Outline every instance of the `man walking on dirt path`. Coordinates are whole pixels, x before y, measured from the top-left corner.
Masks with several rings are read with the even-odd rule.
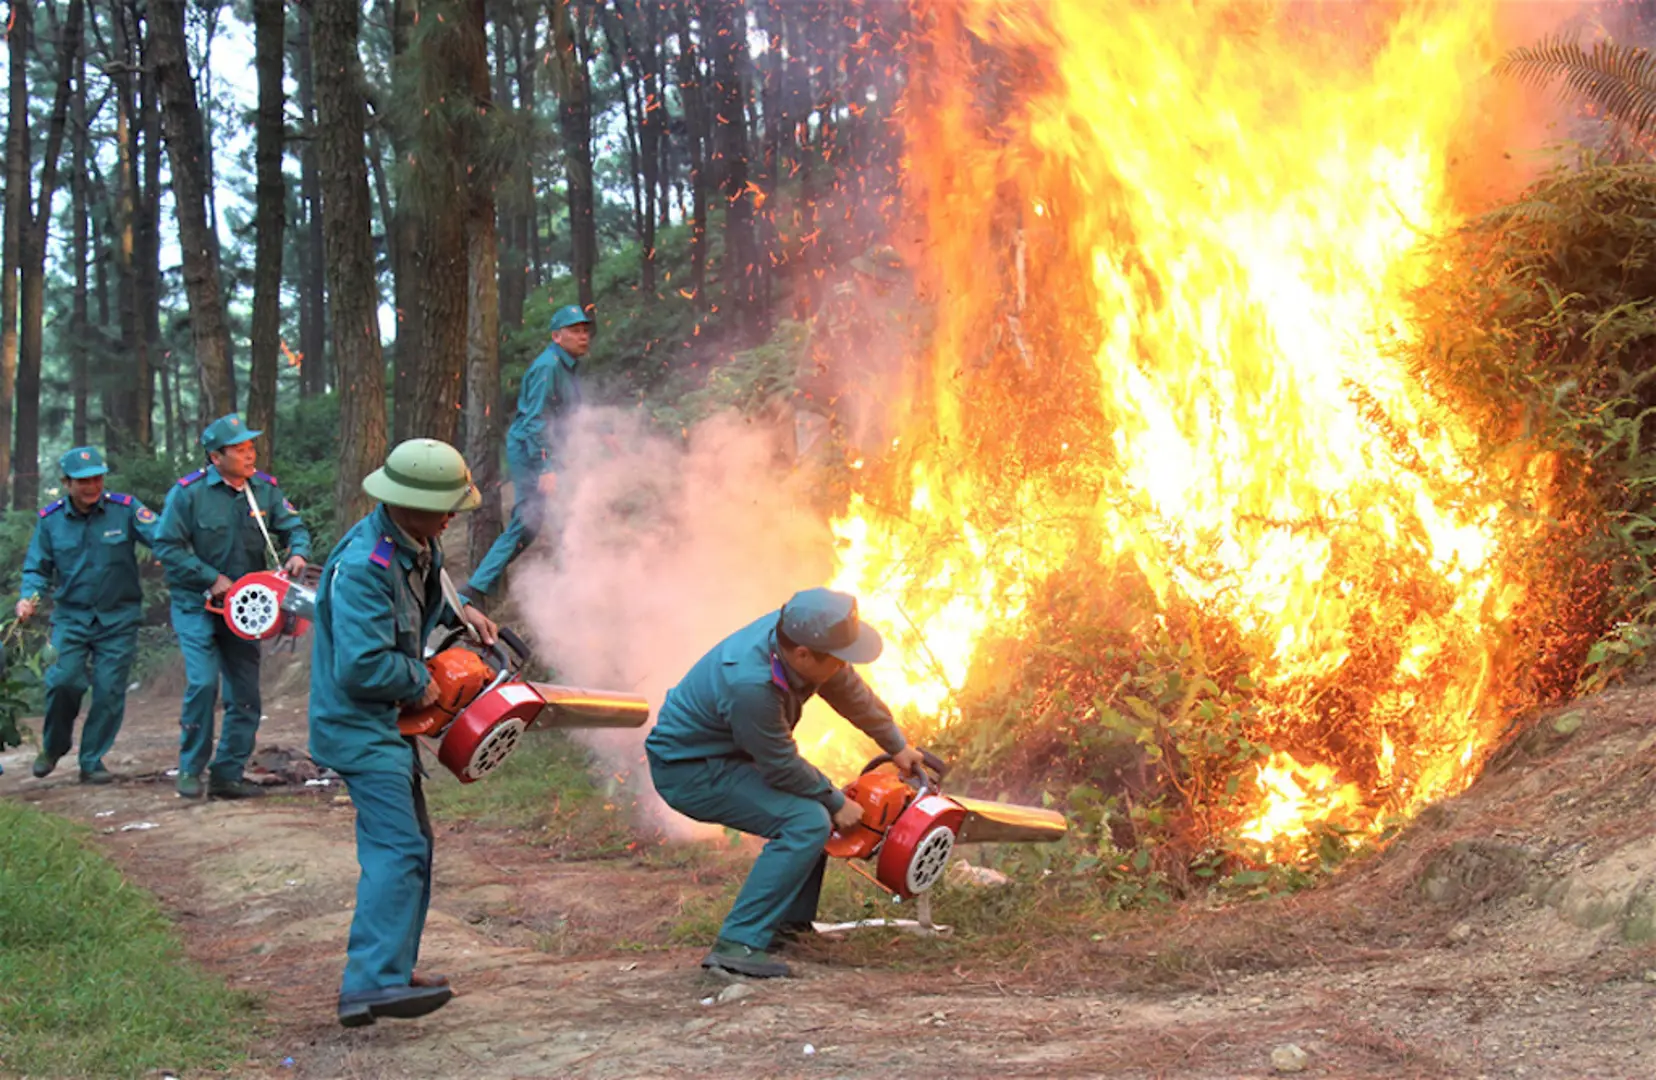
[[[793,734],[804,704],[814,693],[881,746],[901,771],[914,772],[922,760],[922,750],[908,746],[890,711],[851,666],[876,660],[884,647],[877,631],[859,621],[855,598],[846,594],[819,588],[797,592],[778,612],[771,612],[720,642],[667,695],[645,746],[653,783],[667,804],[685,816],[768,838],[702,966],[760,978],[789,975],[789,967],[768,952],[777,937],[785,941],[812,931],[826,862],[825,845],[834,826],[846,830],[861,820],[862,810],[801,755]]]
[[[182,707],[180,755],[176,789],[181,797],[245,798],[262,794],[264,789],[243,779],[245,766],[253,748],[262,713],[259,643],[236,636],[221,616],[206,611],[205,600],[222,598],[244,574],[278,565],[291,577],[303,572],[310,549],[310,535],[274,477],[257,470],[254,440],[262,432],[247,429],[236,413],[211,422],[200,437],[209,465],[179,479],[168,495],[156,533],[155,548],[171,590],[171,620],[185,660],[187,684]],[[215,712],[222,680],[225,699],[223,729],[212,761]]]
[[[467,588],[475,599],[493,594],[511,562],[532,544],[544,527],[547,502],[555,491],[570,416],[583,400],[577,372],[578,361],[588,353],[594,330],[593,318],[577,305],[568,305],[556,311],[550,322],[551,344],[527,367],[521,384],[518,407],[506,437],[507,464],[515,495],[510,522],[469,576]]]
[[[371,1024],[379,1017],[414,1018],[438,1009],[453,996],[446,977],[417,975],[415,967],[431,894],[433,835],[425,805],[416,745],[398,732],[399,710],[424,707],[436,700],[437,686],[421,657],[426,640],[445,616],[443,558],[438,539],[456,513],[475,510],[482,500],[463,456],[446,442],[415,438],[394,447],[383,466],[363,480],[363,490],[382,504],[348,531],[326,560],[316,599],[309,721],[312,759],[343,776],[355,807],[359,881],[338,1005],[338,1021],[347,1028]],[[494,643],[497,627],[480,611],[463,602],[459,615],[485,645]]]
[[[24,561],[20,598],[14,611],[20,621],[37,613],[40,597],[53,587],[52,643],[57,655],[45,675],[46,692],[41,751],[32,764],[32,776],[44,778],[70,749],[74,722],[89,684],[93,693],[79,742],[80,782],[105,785],[115,779],[101,761],[116,739],[124,719],[128,680],[136,654],[136,635],[142,620],[142,594],[135,545],[140,542],[152,548],[157,516],[133,496],[103,490],[108,469],[101,452],[93,447],[76,447],[59,459],[65,495],[42,509]]]

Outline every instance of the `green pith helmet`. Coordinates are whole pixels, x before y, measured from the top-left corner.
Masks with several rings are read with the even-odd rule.
[[[593,327],[593,319],[578,305],[566,305],[555,312],[550,321],[549,329],[554,332],[574,325],[585,324]]]
[[[460,452],[446,443],[431,438],[416,438],[402,443],[392,449],[384,465],[363,480],[362,487],[368,495],[387,505],[417,510],[450,513],[474,510],[481,504],[481,495],[473,483],[470,470]]]
[[[86,446],[73,448],[60,458],[60,465],[63,476],[72,479],[83,479],[107,474],[109,470],[101,453],[95,447]]]
[[[261,435],[263,431],[247,429],[238,414],[232,413],[219,418],[208,425],[201,435],[201,445],[207,451],[211,452],[248,441]]]

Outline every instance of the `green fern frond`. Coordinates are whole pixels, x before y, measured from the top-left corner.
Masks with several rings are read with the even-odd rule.
[[[1542,85],[1562,76],[1566,86],[1602,109],[1607,116],[1625,124],[1641,136],[1656,129],[1656,55],[1645,49],[1600,40],[1587,49],[1575,40],[1559,37],[1542,39],[1534,45],[1514,48],[1495,67],[1497,74],[1509,75],[1534,85]]]

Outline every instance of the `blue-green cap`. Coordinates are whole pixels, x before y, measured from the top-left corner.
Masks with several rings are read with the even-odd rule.
[[[555,331],[575,325],[582,324],[593,325],[593,318],[578,305],[566,305],[555,312],[550,321],[550,330]]]
[[[204,429],[200,439],[202,447],[208,451],[215,451],[253,439],[261,435],[261,431],[247,428],[238,414],[232,413],[215,420]]]
[[[813,588],[796,593],[782,608],[779,624],[782,633],[793,642],[837,657],[851,664],[869,663],[878,658],[884,648],[881,636],[871,627],[859,621],[856,597],[823,588]]]
[[[60,458],[59,462],[63,476],[73,479],[83,479],[107,474],[109,470],[101,452],[96,447],[84,446],[71,449]]]

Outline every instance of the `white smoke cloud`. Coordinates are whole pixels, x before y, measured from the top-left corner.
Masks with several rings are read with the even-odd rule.
[[[792,469],[782,451],[792,434],[724,414],[705,421],[677,440],[650,432],[637,410],[586,408],[573,417],[565,467],[551,501],[547,540],[521,557],[512,568],[509,588],[520,617],[563,683],[645,694],[655,715],[667,691],[720,639],[785,601],[795,591],[825,583],[832,569],[832,536],[820,512],[810,507],[804,474]],[[653,823],[680,837],[701,831],[662,805],[649,783],[640,730],[579,732],[615,769],[631,773],[632,783]]]

